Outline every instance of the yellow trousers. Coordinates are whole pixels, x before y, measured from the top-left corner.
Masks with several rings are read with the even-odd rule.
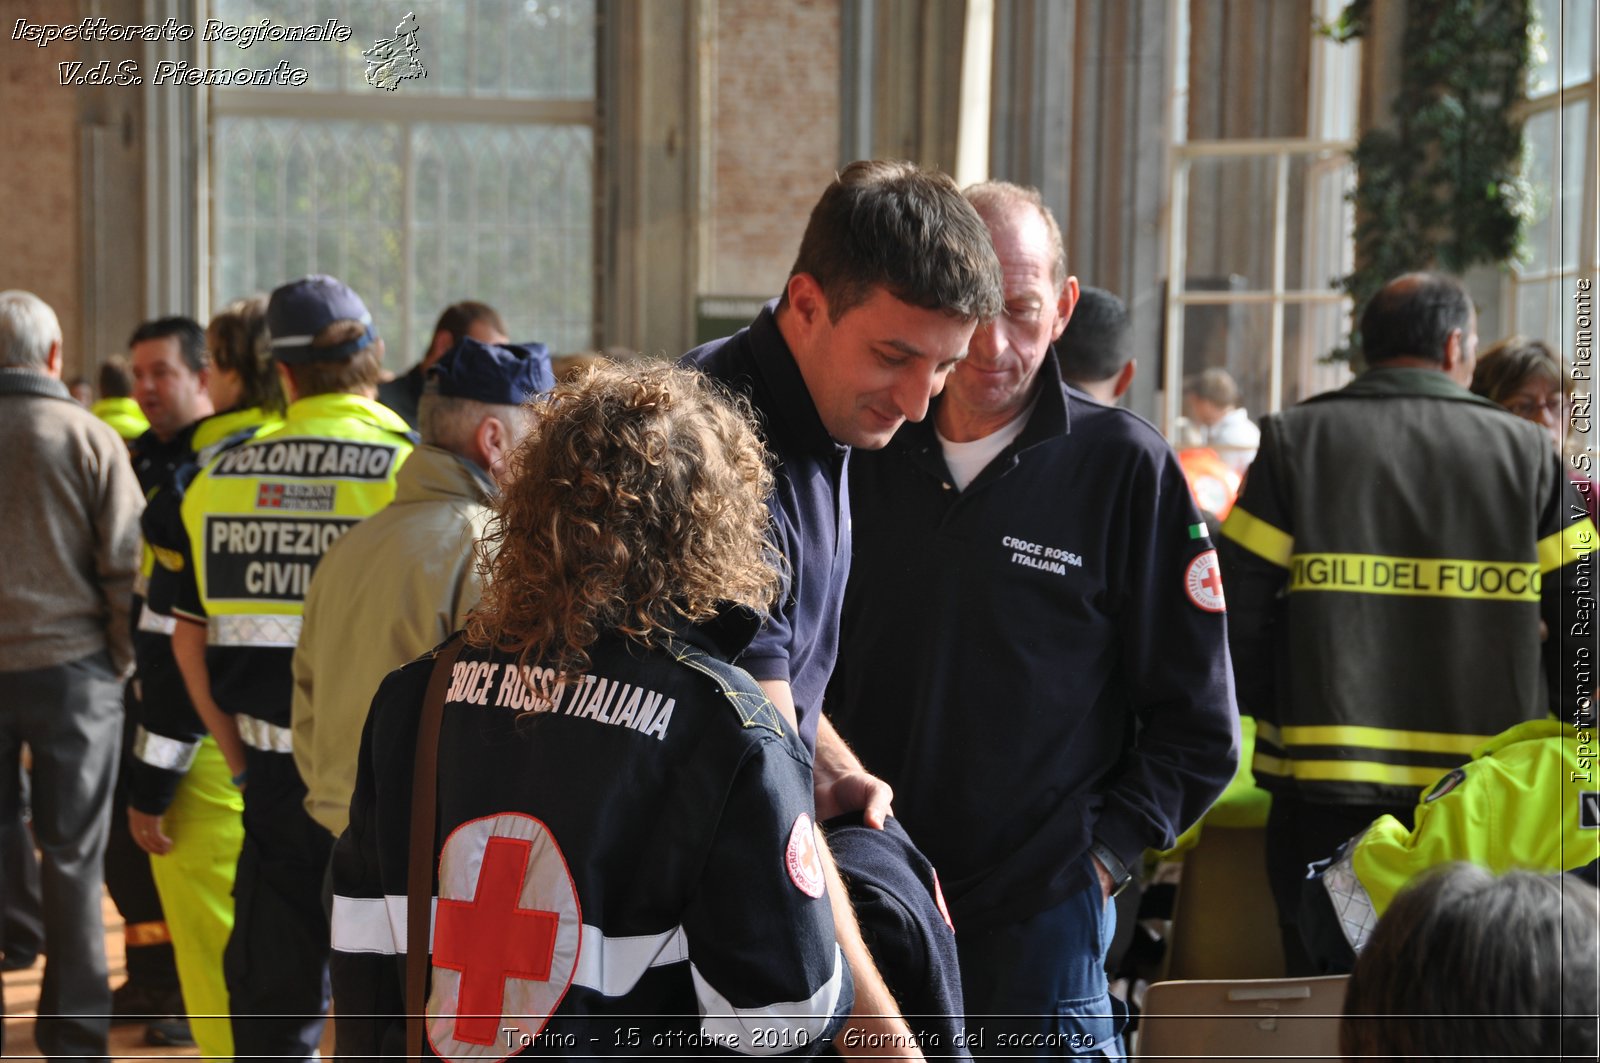
[[[242,839],[242,793],[232,784],[230,771],[213,738],[206,737],[163,819],[164,831],[175,843],[168,854],[150,857],[153,876],[167,916],[181,988],[192,1032],[202,1056],[230,1059],[233,1054],[228,995],[224,980],[222,958],[234,921],[232,890]]]

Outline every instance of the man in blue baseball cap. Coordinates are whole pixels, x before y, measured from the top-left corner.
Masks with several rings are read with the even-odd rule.
[[[429,367],[418,409],[423,441],[400,472],[393,504],[355,527],[329,550],[317,569],[307,597],[301,638],[294,657],[293,752],[306,786],[305,809],[334,838],[347,826],[361,733],[371,699],[385,675],[437,645],[460,626],[482,589],[472,553],[512,454],[533,423],[522,403],[555,385],[545,344],[488,344],[464,337]]]
[[[312,1058],[317,1052],[327,1006],[328,923],[319,888],[333,840],[304,811],[305,786],[296,769],[291,745],[292,656],[302,625],[303,602],[313,569],[339,535],[388,504],[415,441],[403,419],[374,400],[383,348],[362,298],[334,277],[313,274],[273,290],[265,313],[270,345],[290,401],[281,426],[216,455],[188,486],[181,508],[188,549],[179,568],[172,647],[191,698],[244,794],[244,839],[234,882],[234,922],[224,957],[235,1060]]]

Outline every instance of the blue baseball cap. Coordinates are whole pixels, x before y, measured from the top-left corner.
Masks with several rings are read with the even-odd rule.
[[[313,274],[279,287],[271,293],[266,313],[266,319],[272,353],[277,360],[290,365],[347,358],[372,343],[378,337],[371,324],[371,315],[361,298],[344,283],[328,275]],[[327,326],[343,320],[355,320],[365,326],[364,334],[345,343],[326,347],[312,347],[312,341]]]
[[[553,388],[555,381],[547,346],[536,342],[521,344],[488,344],[469,337],[464,337],[448,349],[426,372],[424,394],[470,399],[495,405],[520,405],[530,397]]]

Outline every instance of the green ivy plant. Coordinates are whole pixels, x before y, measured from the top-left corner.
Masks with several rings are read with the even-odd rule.
[[[1342,347],[1330,353],[1329,360],[1350,360],[1359,350],[1358,320],[1368,301],[1387,280],[1407,271],[1436,269],[1458,274],[1481,262],[1500,263],[1516,258],[1533,199],[1524,172],[1521,122],[1513,116],[1513,107],[1523,97],[1531,61],[1532,0],[1406,0],[1400,86],[1393,106],[1394,128],[1368,130],[1352,152],[1358,180],[1350,198],[1355,205],[1355,270],[1337,283],[1353,300],[1351,336]],[[1316,31],[1341,43],[1367,34],[1372,0],[1353,0],[1333,23],[1319,22]]]

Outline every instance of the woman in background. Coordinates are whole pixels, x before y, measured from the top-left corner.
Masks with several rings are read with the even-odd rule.
[[[1544,428],[1558,453],[1562,451],[1569,425],[1568,419],[1572,385],[1557,354],[1543,341],[1513,335],[1493,345],[1479,356],[1471,384],[1473,392]],[[1591,520],[1600,520],[1595,483],[1587,473],[1590,468],[1577,466],[1567,461],[1568,476],[1582,495]]]

